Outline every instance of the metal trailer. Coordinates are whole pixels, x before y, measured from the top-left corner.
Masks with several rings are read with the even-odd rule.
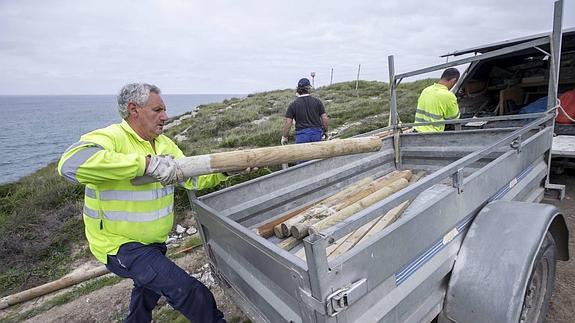
[[[551,184],[548,179],[550,151],[553,133],[553,106],[545,113],[477,119],[496,122],[507,121],[506,127],[427,134],[401,133],[398,126],[395,90],[402,78],[550,43],[552,67],[558,66],[555,48],[560,48],[561,16],[562,1],[555,4],[554,30],[551,35],[472,57],[396,76],[390,56],[391,125],[387,129],[396,130],[394,137],[384,139],[383,148],[379,152],[312,161],[198,198],[189,194],[211,267],[220,283],[225,286],[239,306],[254,322],[427,322],[437,319],[442,322],[540,322],[544,320],[554,282],[556,260],[568,260],[568,232],[562,215],[552,206],[539,203],[546,188],[562,191],[564,187]],[[295,208],[319,200],[366,176],[385,174],[397,169],[425,170],[430,175],[358,213],[342,223],[303,239],[306,261],[278,247],[276,238],[265,239],[255,234],[252,229]],[[336,258],[328,261],[326,246],[407,200],[417,199],[398,220],[368,240]],[[554,98],[557,92],[554,78],[550,78],[549,95]],[[459,126],[466,120],[447,121]]]

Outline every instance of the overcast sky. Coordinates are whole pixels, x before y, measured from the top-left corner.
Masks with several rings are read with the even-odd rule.
[[[309,76],[311,71],[316,72],[315,87],[329,84],[331,68],[334,68],[333,82],[353,80],[361,63],[360,79],[388,81],[387,55],[394,54],[397,73],[446,61],[438,55],[473,46],[552,30],[553,0],[390,1],[376,0],[285,1],[153,0],[125,1],[115,0],[81,1],[52,0],[0,0],[0,94],[113,94],[127,82],[142,81],[156,84],[166,93],[249,93],[277,89],[294,88],[299,78]],[[575,0],[564,0],[563,28],[575,27]]]

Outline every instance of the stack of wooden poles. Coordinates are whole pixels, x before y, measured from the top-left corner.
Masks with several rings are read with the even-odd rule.
[[[350,185],[339,192],[323,199],[303,206],[279,218],[260,226],[256,231],[260,236],[267,237],[274,235],[281,239],[278,246],[286,250],[290,250],[301,243],[301,239],[312,233],[316,233],[338,224],[360,211],[380,201],[423,177],[424,173],[413,174],[409,169],[401,171],[394,171],[379,178],[368,177]],[[328,258],[334,258],[342,254],[394,222],[408,206],[410,202],[406,201],[400,205],[349,234],[330,245],[327,250]],[[306,256],[303,248],[295,254],[301,258]]]

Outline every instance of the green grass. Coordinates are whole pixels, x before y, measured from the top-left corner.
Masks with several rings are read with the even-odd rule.
[[[68,264],[77,259],[77,255],[85,255],[85,244],[79,247],[77,243],[84,240],[81,214],[83,193],[84,189],[79,185],[71,185],[55,173],[55,164],[51,165],[13,184],[0,185],[0,296],[4,296],[17,291],[38,285],[59,277],[66,273],[70,269]],[[76,256],[70,257],[73,251],[77,252]]]
[[[152,318],[154,322],[164,322],[185,323],[190,322],[181,314],[177,311],[168,306],[164,306],[158,309],[153,312],[153,316]],[[251,323],[251,320],[240,317],[235,316],[230,318],[226,318],[227,322],[232,323]]]
[[[168,306],[164,306],[160,308],[153,311],[152,320],[155,322],[164,322],[183,323],[187,323],[190,321],[177,311]]]
[[[186,255],[186,253],[180,253],[178,252],[187,248],[196,247],[197,247],[201,246],[203,242],[199,233],[197,233],[185,239],[180,247],[176,249],[174,248],[168,250],[167,255],[170,259],[176,259],[182,257]]]
[[[82,185],[73,185],[57,175],[55,164],[50,165],[14,183],[0,185],[0,297],[42,284],[60,277],[71,270],[70,265],[80,259],[87,259],[91,257],[87,248],[81,215],[84,189]],[[285,111],[290,102],[295,99],[294,89],[251,94],[242,99],[233,99],[201,106],[198,115],[166,131],[167,135],[171,137],[181,133],[189,138],[178,144],[186,155],[192,155],[245,148],[270,146],[279,144]],[[330,129],[360,122],[339,134],[344,138],[387,126],[389,107],[389,86],[385,83],[370,81],[360,81],[356,92],[354,82],[339,83],[317,89],[311,94],[323,100],[330,119]],[[400,119],[404,122],[412,122],[418,94],[435,80],[421,80],[411,83],[401,83],[398,89],[398,102]],[[198,192],[199,196],[278,170],[279,166],[260,169],[253,173],[236,176],[214,188]],[[189,208],[189,202],[185,191],[177,188],[175,206],[176,222],[181,221]],[[295,141],[291,130],[291,142]]]

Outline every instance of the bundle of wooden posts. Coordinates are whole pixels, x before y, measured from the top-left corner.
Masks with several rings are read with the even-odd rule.
[[[335,242],[329,245],[326,251],[329,260],[333,259],[339,256],[358,245],[367,240],[393,223],[398,219],[409,206],[413,200],[408,200],[379,217],[371,221],[359,228],[339,239]],[[411,176],[408,184],[412,184],[425,176],[425,172],[420,172]],[[295,255],[305,260],[305,251],[302,247]]]
[[[279,218],[260,226],[256,232],[262,236],[268,237],[274,234],[283,241],[277,245],[284,249],[289,250],[299,244],[301,239],[311,233],[317,233],[341,222],[371,205],[406,187],[410,183],[420,178],[425,174],[421,173],[413,176],[411,170],[395,171],[379,178],[367,177],[349,186],[337,193],[313,204],[305,205]],[[407,201],[379,218],[374,220],[331,245],[327,255],[334,253],[334,257],[350,249],[358,243],[366,239],[393,222],[407,207],[409,203]],[[303,248],[297,255],[303,257]]]

